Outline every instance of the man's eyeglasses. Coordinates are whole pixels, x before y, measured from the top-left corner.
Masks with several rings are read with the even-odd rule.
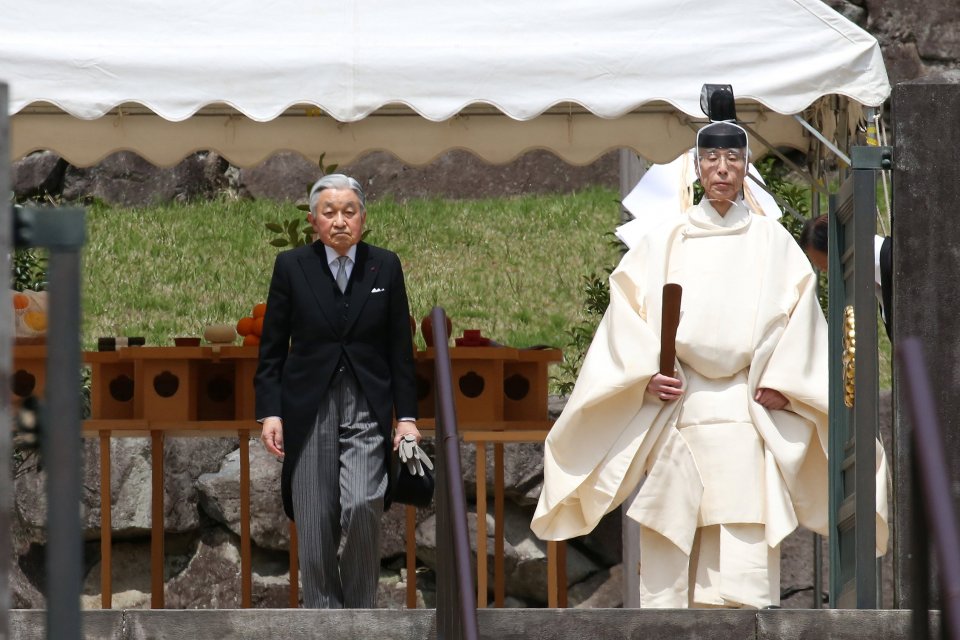
[[[703,166],[711,167],[719,165],[721,159],[725,160],[728,166],[742,166],[745,161],[745,155],[742,151],[729,149],[727,150],[720,150],[715,149],[711,150],[707,150],[697,157]]]

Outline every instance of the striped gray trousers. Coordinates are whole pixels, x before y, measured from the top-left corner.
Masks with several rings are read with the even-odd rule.
[[[311,608],[376,608],[380,564],[380,525],[387,482],[384,448],[387,444],[354,376],[348,369],[336,374],[320,405],[315,424],[307,439],[292,475],[292,500],[297,529],[304,606]]]

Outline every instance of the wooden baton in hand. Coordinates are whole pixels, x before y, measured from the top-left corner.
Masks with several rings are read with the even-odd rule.
[[[668,283],[663,286],[661,333],[660,374],[670,377],[675,376],[676,335],[680,317],[680,312],[682,288],[679,284]]]

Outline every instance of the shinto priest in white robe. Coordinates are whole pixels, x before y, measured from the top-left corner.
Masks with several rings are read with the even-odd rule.
[[[825,535],[828,528],[827,414],[828,402],[827,327],[816,296],[816,275],[794,239],[777,221],[750,213],[740,200],[721,217],[706,200],[646,235],[623,259],[610,278],[610,303],[586,356],[573,394],[545,441],[544,487],[530,528],[542,539],[561,540],[588,534],[605,514],[622,504],[643,479],[641,489],[626,514],[641,524],[641,602],[643,607],[746,606],[760,607],[779,604],[779,544],[799,525]],[[684,287],[677,338],[677,376],[683,381],[684,395],[677,401],[663,402],[645,390],[659,366],[662,285],[672,281]],[[887,543],[887,467],[882,448],[877,446],[877,552],[885,552]],[[768,410],[752,399],[761,387],[777,390],[790,401],[785,410]]]

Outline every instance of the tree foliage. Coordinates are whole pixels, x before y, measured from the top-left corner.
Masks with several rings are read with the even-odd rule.
[[[276,235],[268,243],[276,248],[293,248],[313,243],[313,229],[310,224],[304,224],[304,217],[301,213],[293,217],[263,224],[267,230]],[[338,163],[324,165],[325,153],[321,153],[318,162],[322,175],[328,175],[337,169]],[[296,207],[301,211],[309,212],[309,204],[300,203]],[[312,184],[308,184],[306,188],[308,199]]]

